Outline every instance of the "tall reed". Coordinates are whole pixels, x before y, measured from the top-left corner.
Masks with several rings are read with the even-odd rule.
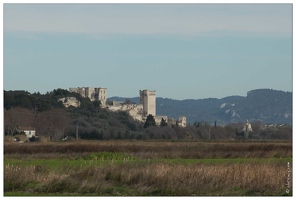
[[[157,163],[126,163],[118,166],[111,164],[107,166],[93,166],[86,168],[77,168],[69,170],[54,170],[50,171],[36,166],[18,167],[20,166],[5,166],[4,177],[4,192],[20,191],[27,192],[47,194],[51,193],[62,194],[84,194],[107,195],[179,195],[183,196],[200,195],[260,195],[281,195],[285,194],[287,175],[287,167],[283,164],[264,164],[254,163],[232,164],[195,164],[191,165],[179,164]]]

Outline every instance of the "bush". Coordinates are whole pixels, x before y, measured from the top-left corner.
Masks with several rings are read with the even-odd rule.
[[[39,141],[39,137],[33,136],[27,140],[31,141],[29,142],[38,142]]]

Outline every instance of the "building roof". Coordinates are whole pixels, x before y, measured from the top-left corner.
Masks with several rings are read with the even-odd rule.
[[[35,127],[31,127],[30,126],[26,127],[19,127],[20,130],[35,130]]]

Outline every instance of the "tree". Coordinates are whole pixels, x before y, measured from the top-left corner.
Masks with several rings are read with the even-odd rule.
[[[150,114],[149,114],[146,119],[144,126],[144,128],[146,128],[150,126],[156,126],[156,123],[154,117]]]
[[[161,121],[160,126],[167,126],[168,125],[166,121],[162,118]]]
[[[10,109],[15,103],[15,101],[13,95],[12,96],[11,92],[4,91],[4,108],[6,109]]]
[[[93,104],[95,108],[99,108],[101,104],[102,103],[98,100],[94,100],[96,101],[93,101]]]
[[[68,113],[63,109],[52,109],[52,110],[41,112],[36,115],[36,120],[35,124],[36,130],[38,133],[38,135],[46,136],[50,136],[55,139],[58,139],[64,136],[64,131],[68,128],[70,121],[70,117]]]
[[[126,104],[131,104],[132,103],[129,99],[125,99],[127,100],[123,103]]]
[[[244,131],[240,131],[236,130],[236,135],[237,139],[241,139],[239,140],[243,139],[247,138],[245,136],[245,132]]]
[[[200,122],[196,122],[196,120],[194,124],[197,128],[200,126]]]
[[[52,93],[54,96],[58,96],[69,95],[70,92],[68,90],[59,88],[58,89],[54,89],[52,92]]]
[[[13,135],[18,128],[22,126],[26,126],[26,127],[30,126],[33,127],[34,125],[34,113],[30,110],[25,108],[19,107],[14,107],[8,110],[4,110],[4,127],[5,135]]]

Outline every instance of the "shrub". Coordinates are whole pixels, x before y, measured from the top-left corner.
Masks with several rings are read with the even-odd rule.
[[[35,142],[39,141],[39,137],[33,136],[27,140],[31,141],[29,142]]]

